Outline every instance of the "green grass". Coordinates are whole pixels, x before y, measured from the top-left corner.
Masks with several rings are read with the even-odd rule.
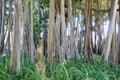
[[[86,63],[83,62],[83,58],[82,58],[79,60],[70,60],[66,62],[62,63],[61,64],[58,60],[54,60],[54,63],[53,64],[49,64],[47,60],[46,61],[46,73],[45,80],[120,80],[120,65],[116,64],[111,66],[107,66],[106,64],[102,64],[100,61],[101,56],[94,56],[94,62]],[[7,57],[5,67],[3,63],[2,64],[2,60],[0,57],[0,80],[42,80],[40,79],[44,76],[39,75],[39,77],[35,72],[35,64],[30,64],[30,62],[26,60],[22,61],[21,62],[21,70],[16,74],[11,74],[10,70],[9,72],[10,59],[11,58]]]

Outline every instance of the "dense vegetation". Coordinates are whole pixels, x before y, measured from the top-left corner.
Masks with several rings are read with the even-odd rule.
[[[44,76],[40,75],[38,76],[35,72],[35,63],[34,65],[29,62],[25,59],[27,61],[22,61],[21,64],[21,70],[16,74],[15,75],[10,73],[9,68],[10,60],[9,55],[6,59],[6,61],[5,65],[2,61],[2,58],[0,58],[0,80],[39,80],[42,78],[40,77],[45,77],[45,80],[120,80],[120,65],[114,64],[116,65],[108,66],[106,64],[102,64],[100,61],[100,58],[102,57],[94,55],[95,57],[93,62],[88,63],[84,63],[82,59],[83,57],[82,55],[80,59],[81,60],[70,60],[66,62],[61,63],[57,60],[54,60],[54,63],[52,65],[48,63],[47,59],[46,62],[46,75]],[[37,60],[36,61],[37,63]]]
[[[120,80],[120,0],[0,0],[0,80]]]

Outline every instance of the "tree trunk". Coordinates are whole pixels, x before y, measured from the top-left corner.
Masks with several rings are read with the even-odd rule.
[[[115,30],[115,21],[117,9],[117,6],[118,0],[113,0],[112,9],[111,10],[110,17],[109,28],[106,41],[104,45],[102,55],[103,53],[104,61],[108,63],[109,58],[110,54],[110,49],[112,40],[113,34]]]
[[[85,7],[85,18],[86,24],[85,22],[86,28],[85,27],[86,31],[85,40],[85,45],[84,54],[85,60],[86,62],[90,61],[91,57],[90,48],[90,39],[91,29],[90,31],[91,25],[91,12],[92,14],[91,10],[92,6],[92,1],[90,0],[86,0],[84,1]]]
[[[60,39],[60,21],[61,23],[60,18],[61,16],[60,15],[58,11],[60,10],[56,11],[58,12],[57,14],[56,23],[55,32],[56,44],[55,43],[56,49],[56,53],[58,58],[60,62],[62,61],[61,58],[61,52]]]
[[[96,53],[99,54],[103,53],[101,52],[102,40],[102,32],[100,23],[101,17],[99,11],[98,14],[96,21],[96,24],[98,27],[97,33],[98,37],[98,41]],[[97,0],[97,9],[101,9],[101,7],[100,0]]]
[[[110,54],[112,64],[115,63],[116,59],[116,42],[115,44],[116,38],[116,29],[115,27],[114,32],[112,36],[111,49],[111,56]]]
[[[48,53],[47,52],[47,43],[48,35],[47,37],[48,33],[47,27],[45,27],[43,31],[43,53],[46,58]]]
[[[29,8],[30,4],[29,6],[29,1],[25,1],[25,5],[23,15],[23,25],[24,25],[23,29],[24,27],[23,31],[24,29],[23,34],[24,37],[23,42],[23,50],[25,54],[22,55],[24,56],[27,58],[27,62],[30,58],[30,35],[29,37],[30,33],[30,6]]]
[[[12,73],[15,73],[20,70],[20,28],[22,25],[22,0],[17,1],[19,0],[14,0],[15,7],[14,12],[14,20],[13,35],[13,40],[12,44],[13,42],[12,46],[11,61],[10,65],[10,69]]]
[[[74,32],[73,23],[72,19],[73,21],[72,12],[72,5],[71,0],[68,0],[68,9],[69,13],[68,11],[68,16],[70,23],[70,27],[71,25],[70,30],[70,56],[71,54],[74,59],[75,57],[74,53],[75,55],[74,48]]]
[[[60,7],[61,3],[61,0],[56,0],[55,3],[55,8],[57,13],[56,16],[56,21],[55,34],[55,39],[56,43],[55,41],[55,47],[56,53],[55,53],[57,58],[58,58],[61,63],[62,59],[62,54],[63,56],[62,52],[61,54],[62,50],[61,48],[64,46],[61,46],[62,42],[62,38],[61,34],[62,36],[61,31],[61,27],[62,29],[61,24],[61,5]],[[64,15],[63,14],[63,16],[64,16]]]
[[[5,38],[4,33],[4,22],[5,10],[5,0],[1,0],[0,3],[0,53],[2,53],[4,48],[4,36]]]
[[[61,57],[62,55],[61,59],[64,60],[65,60],[65,55],[67,55],[67,51],[66,38],[66,29],[65,16],[64,4],[64,0],[61,0],[61,17],[62,31],[62,47],[63,51],[62,49],[62,53]]]
[[[30,29],[30,36],[29,34],[30,38],[30,51],[31,63],[34,63],[34,45],[33,32],[33,0],[30,0],[30,17],[29,15],[30,19],[30,27],[29,25]]]
[[[118,49],[117,59],[118,57],[118,63],[120,63],[120,18],[119,18],[118,23],[118,34],[117,39],[118,45],[117,43]],[[117,16],[120,17],[120,0],[118,4],[119,4],[119,11],[118,9],[119,13],[119,16]]]
[[[48,34],[48,59],[50,63],[53,63],[53,59],[54,47],[54,37],[55,33],[54,35],[55,27],[55,18],[54,20],[55,14],[55,0],[50,0],[50,4],[49,13],[49,21]]]
[[[7,40],[8,52],[10,52],[10,31],[12,27],[13,22],[12,15],[12,4],[13,0],[9,0],[9,11],[8,24],[8,36]]]
[[[70,54],[74,59],[78,59],[79,57],[77,49],[77,44],[75,42],[75,37],[74,30],[74,26],[72,14],[72,1],[70,0],[68,0],[68,17],[70,25]]]
[[[24,37],[23,46],[24,48],[24,52],[27,57],[25,58],[29,58],[32,64],[33,62],[34,64],[34,55],[35,57],[34,53],[35,49],[34,45],[33,32],[33,0],[29,0],[31,1],[25,1],[24,16],[23,14],[24,18],[24,29],[23,27],[24,32],[23,30],[24,34],[23,32]]]

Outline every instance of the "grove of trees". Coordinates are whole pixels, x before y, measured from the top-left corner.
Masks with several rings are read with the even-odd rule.
[[[23,63],[27,62],[31,65],[36,65],[37,74],[42,70],[41,67],[42,67],[46,68],[43,73],[41,74],[46,75],[47,73],[46,69],[47,69],[47,65],[54,65],[57,59],[60,63],[70,62],[68,61],[73,60],[77,61],[80,60],[84,63],[91,63],[95,64],[95,57],[98,56],[100,57],[99,62],[100,60],[100,64],[107,64],[106,66],[116,65],[115,64],[119,65],[120,61],[120,0],[0,0],[0,56],[3,61],[1,60],[4,64],[6,64],[8,59],[9,66],[7,69],[13,74],[17,74],[21,69],[23,65]],[[44,78],[42,78],[42,80],[47,80]],[[67,80],[69,80],[68,77]],[[120,73],[119,71],[118,74]]]

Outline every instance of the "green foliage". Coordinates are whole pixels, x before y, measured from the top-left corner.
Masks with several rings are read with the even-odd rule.
[[[50,0],[39,0],[39,7],[44,8],[45,7],[49,7]]]
[[[94,56],[94,60],[95,60],[93,64],[93,62],[91,63],[84,63],[83,64],[82,59],[76,61],[74,60],[70,60],[66,62],[60,63],[57,59],[56,61],[55,59],[53,64],[49,64],[47,60],[46,61],[46,73],[45,80],[120,80],[120,65],[116,64],[111,66],[106,66],[106,64],[99,63],[100,57],[101,56]],[[35,72],[35,64],[32,64],[26,61],[26,59],[23,61],[21,61],[21,70],[16,74],[11,74],[11,72],[9,70],[9,65],[10,61],[9,57],[6,58],[7,62],[5,67],[3,63],[2,62],[2,58],[0,58],[0,80],[41,80],[42,76],[43,77],[40,73],[39,77]]]
[[[49,78],[47,79],[54,80],[119,80],[120,72],[119,67],[120,69],[120,65],[116,65],[118,64],[111,66],[106,66],[106,64],[102,64],[99,62],[100,60],[100,56],[96,56],[94,60],[95,60],[94,63],[84,63],[80,60],[75,61],[73,60],[67,61],[69,62],[62,63],[56,62],[52,65],[47,65],[47,75],[45,75]],[[99,58],[99,61],[98,60]]]
[[[43,77],[38,76],[35,72],[35,64],[31,64],[29,61],[28,62],[26,58],[24,61],[21,61],[21,69],[18,73],[14,74],[11,73],[9,69],[10,63],[10,59],[9,55],[6,59],[7,62],[4,64],[2,60],[2,57],[0,57],[0,80],[39,80]]]
[[[48,9],[49,5],[49,0],[40,0],[40,1],[35,3],[34,6],[33,20],[34,18],[33,22],[34,20],[33,24],[34,23],[33,31],[34,29],[34,39],[37,40],[41,39],[41,36],[40,35],[44,27],[47,27],[47,21],[49,14],[48,10],[50,9]],[[45,10],[43,18],[41,18],[40,13],[40,9],[41,9]]]

